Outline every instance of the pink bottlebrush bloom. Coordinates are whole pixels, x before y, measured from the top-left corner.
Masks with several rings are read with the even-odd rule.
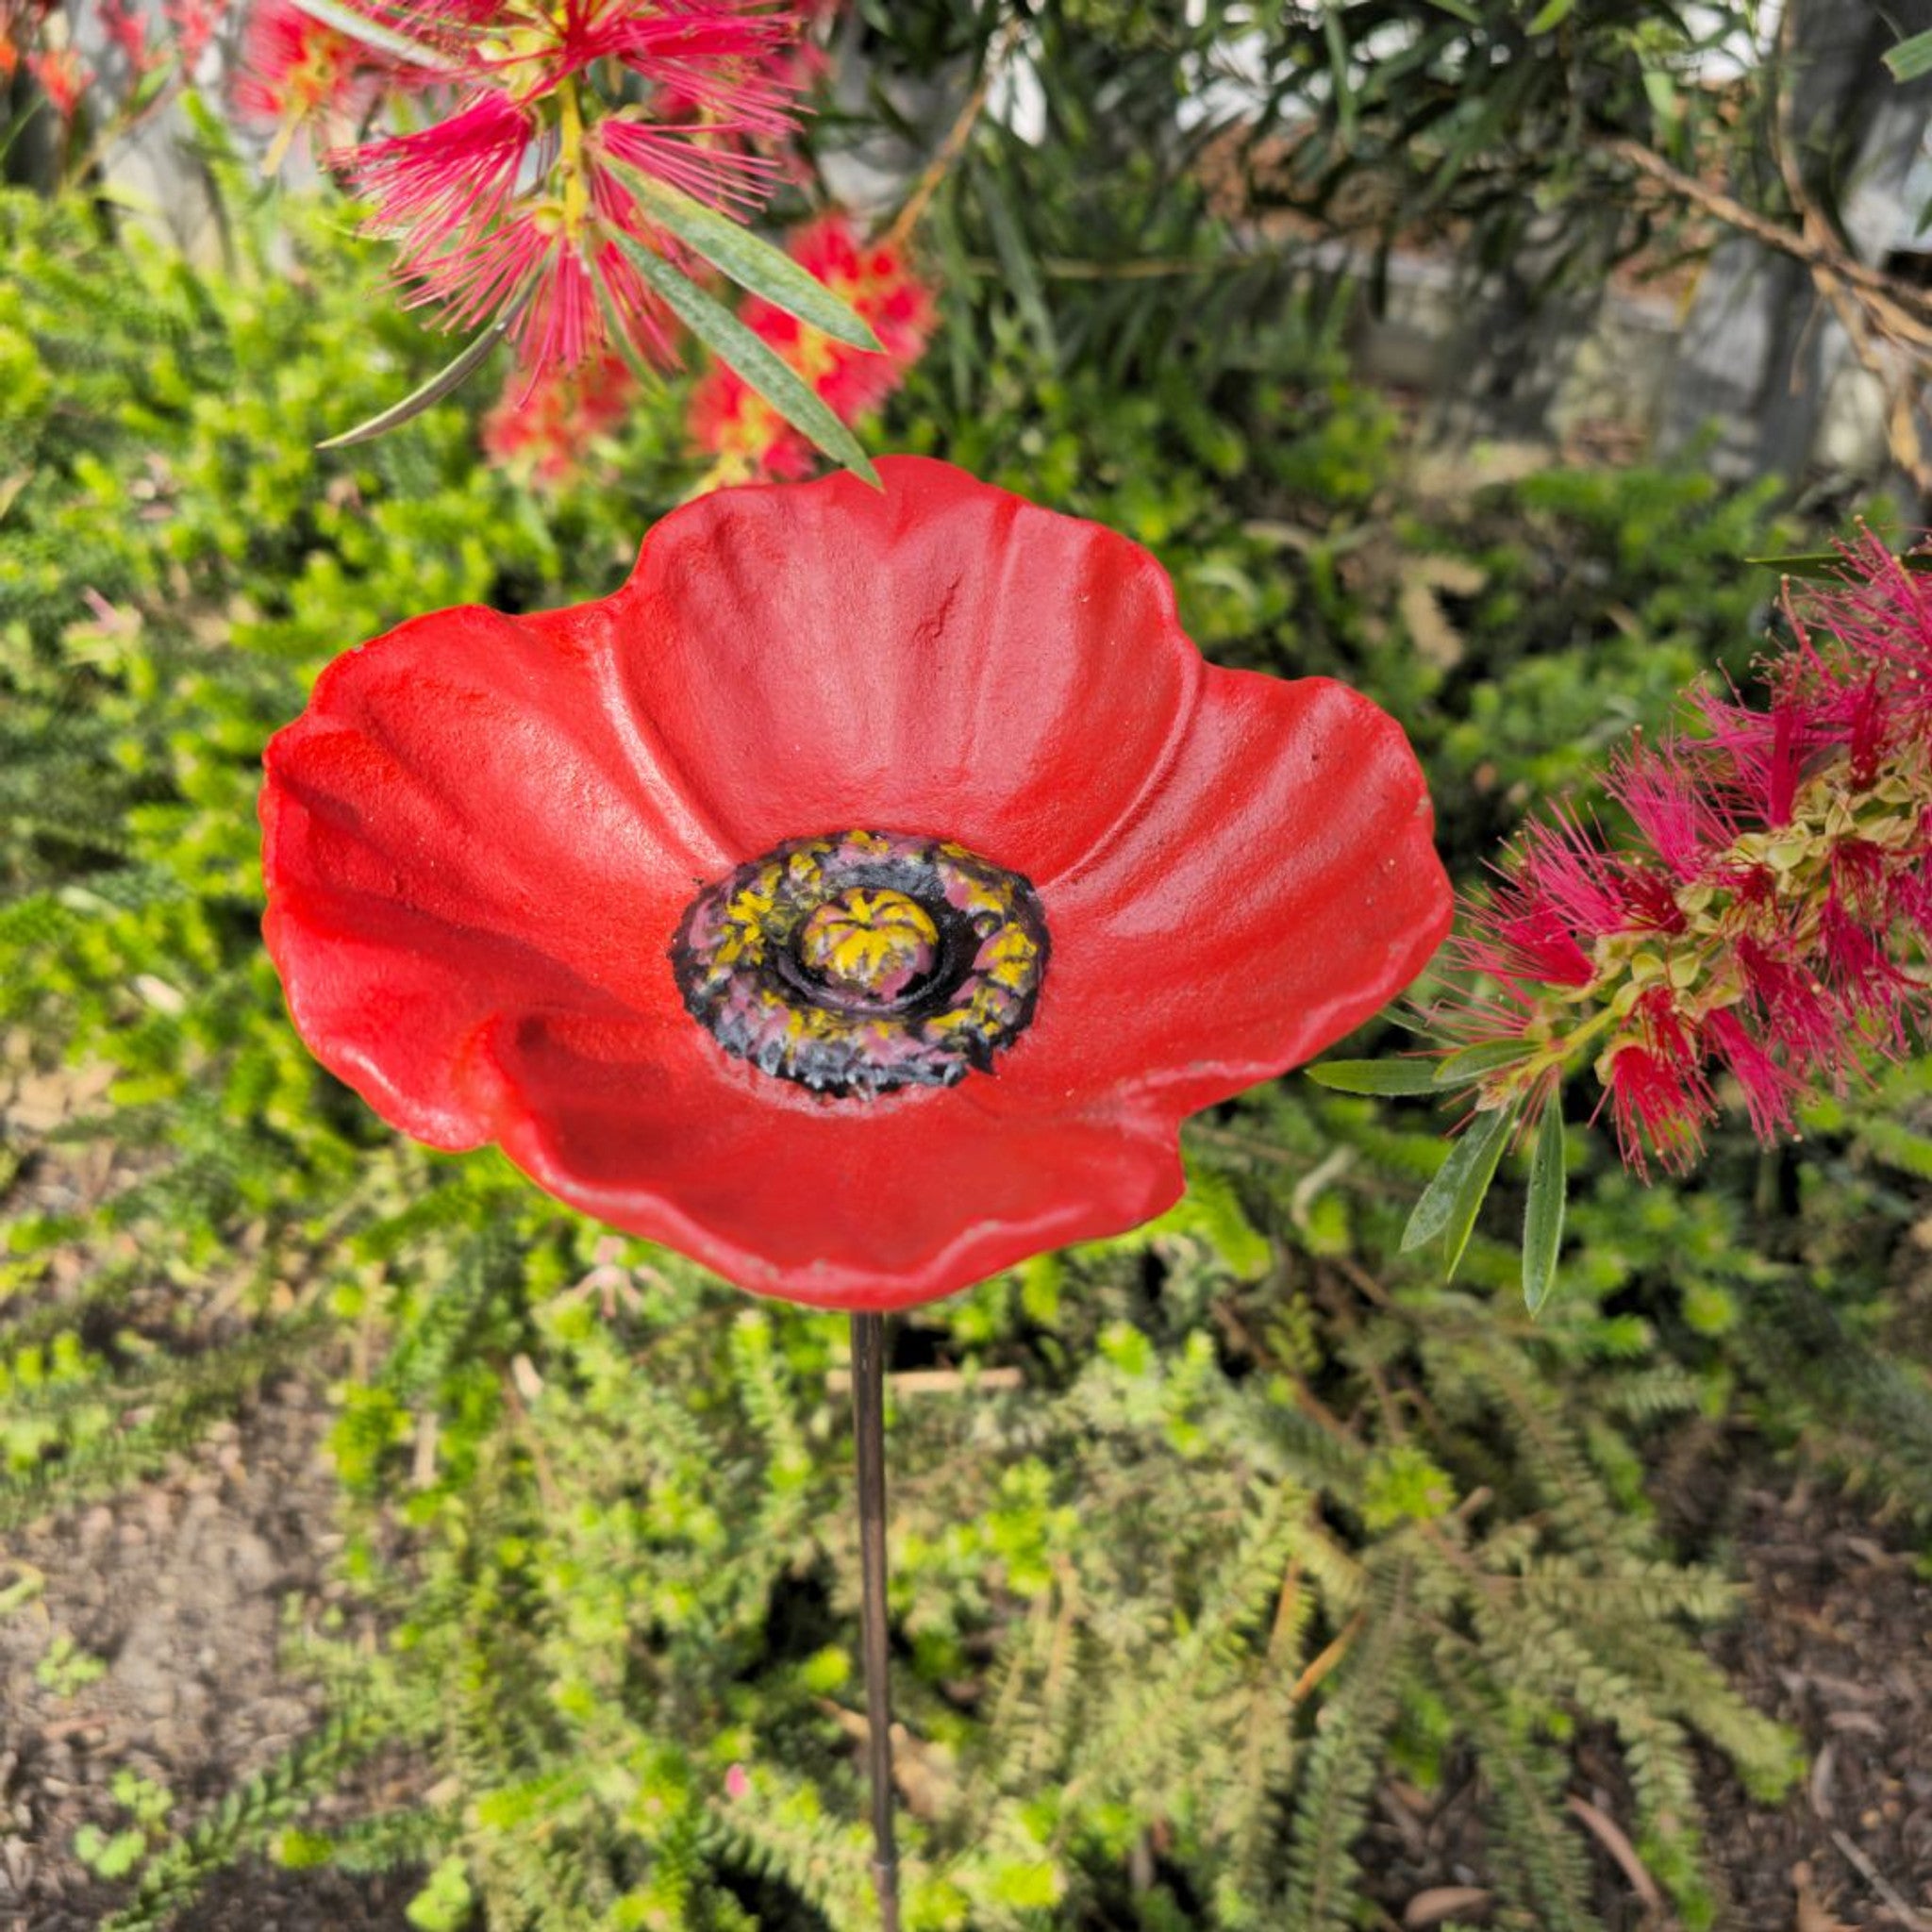
[[[1890,924],[1889,855],[1875,843],[1854,835],[1838,839],[1828,858],[1831,896],[1855,919],[1881,924]],[[1851,771],[1858,770],[1855,760]]]
[[[1897,1001],[1915,990],[1915,982],[1895,964],[1886,949],[1888,935],[1862,923],[1834,892],[1827,891],[1820,911],[1818,941],[1824,974],[1849,1024],[1868,1024],[1903,1043],[1902,1017]]]
[[[1524,886],[1570,926],[1588,949],[1598,938],[1622,929],[1628,899],[1624,881],[1624,861],[1580,822],[1558,808],[1546,822],[1534,822],[1524,831],[1516,862]]]
[[[1596,972],[1591,956],[1555,908],[1512,881],[1498,891],[1491,930],[1497,943],[1485,948],[1483,958],[1471,958],[1469,964],[1500,977],[1581,986],[1589,984]]]
[[[679,265],[678,248],[652,217],[633,179],[642,175],[717,208],[741,216],[762,202],[778,177],[776,164],[751,145],[789,135],[796,125],[796,94],[772,73],[772,61],[802,30],[798,8],[756,0],[562,0],[558,8],[508,14],[483,0],[445,0],[426,16],[407,15],[404,30],[439,49],[458,99],[447,116],[411,134],[367,142],[337,157],[371,206],[370,227],[398,242],[397,273],[416,284],[411,301],[440,308],[445,326],[464,330],[514,312],[511,334],[528,376],[574,367],[620,341],[649,361],[674,361],[675,323],[623,253],[625,236]]]
[[[1750,1016],[1768,1046],[1799,1074],[1808,1070],[1837,1085],[1851,1063],[1852,1048],[1834,997],[1815,973],[1807,953],[1789,933],[1778,931],[1743,932],[1739,935],[1732,952],[1748,998]]]
[[[586,139],[602,159],[628,165],[692,197],[723,208],[756,209],[769,196],[778,178],[777,163],[760,155],[725,144],[704,144],[693,141],[688,128],[642,122],[621,114],[601,123]]]
[[[1627,1161],[1641,1172],[1651,1156],[1678,1168],[1694,1158],[1718,1106],[1717,1076],[1736,1079],[1753,1129],[1765,1140],[1790,1131],[1806,1094],[1845,1085],[1866,1055],[1899,1056],[1932,1018],[1932,584],[1869,538],[1845,550],[1844,580],[1789,608],[1792,641],[1762,667],[1770,699],[1755,709],[1731,690],[1696,695],[1692,730],[1633,745],[1609,772],[1609,790],[1631,824],[1623,844],[1559,808],[1527,827],[1491,893],[1472,905],[1450,957],[1468,980],[1433,1009],[1446,1050],[1485,1041],[1521,1041],[1522,1054],[1483,1082],[1485,1103],[1521,1102],[1532,1116],[1588,1047]]]
[[[472,232],[480,240],[506,215],[526,160],[533,153],[541,132],[535,116],[498,93],[482,95],[447,119],[416,133],[366,142],[345,157],[357,188],[376,206],[372,225],[402,238],[398,267],[407,274],[425,274]]]
[[[1767,1142],[1795,1130],[1795,1107],[1805,1087],[1793,1065],[1775,1057],[1733,1008],[1720,1008],[1707,1015],[1704,1031],[1707,1044],[1742,1091],[1751,1125],[1759,1138]]]
[[[1789,823],[1808,752],[1812,724],[1808,710],[1775,694],[1769,709],[1762,712],[1707,691],[1693,695],[1692,708],[1704,733],[1695,742],[1703,776],[1723,790],[1716,803],[1739,823],[1756,822],[1771,828]]]
[[[791,100],[771,81],[764,63],[796,39],[802,25],[795,8],[774,8],[759,0],[563,0],[557,8],[515,15],[514,25],[526,31],[492,37],[483,42],[475,65],[508,78],[525,99],[550,92],[563,80],[599,59],[618,62],[658,92],[653,110],[673,117],[680,111],[713,118],[731,133],[788,133],[792,125]]]
[[[1690,1067],[1644,1045],[1631,1043],[1618,1046],[1606,1055],[1599,1069],[1609,1102],[1614,1124],[1626,1161],[1640,1176],[1647,1174],[1647,1155],[1655,1155],[1668,1170],[1682,1172],[1693,1165],[1702,1148],[1702,1128],[1712,1111],[1706,1089],[1701,1092]]]
[[[808,224],[793,237],[790,251],[795,259],[870,325],[881,345],[880,351],[863,351],[840,342],[758,297],[743,303],[740,319],[802,376],[841,420],[851,425],[894,391],[923,352],[938,317],[935,291],[918,275],[905,248],[897,243],[863,242],[847,219],[834,213]],[[693,392],[687,424],[693,443],[713,457],[719,480],[790,479],[808,475],[818,458],[809,442],[728,367],[713,366]]]
[[[1697,762],[1679,755],[1647,754],[1640,735],[1630,752],[1611,761],[1607,787],[1674,880],[1694,878],[1711,850],[1728,842],[1736,828],[1724,800],[1709,793]]]
[[[1633,1032],[1609,1045],[1597,1064],[1624,1158],[1640,1175],[1646,1171],[1646,1154],[1655,1154],[1667,1168],[1680,1173],[1693,1164],[1702,1147],[1702,1130],[1716,1111],[1699,1035],[1667,988],[1653,988],[1636,1002]]]

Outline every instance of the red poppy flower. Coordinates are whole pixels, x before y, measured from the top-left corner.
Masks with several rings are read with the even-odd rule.
[[[396,1126],[446,1150],[495,1141],[546,1189],[608,1223],[680,1248],[750,1289],[820,1306],[881,1310],[943,1295],[1050,1246],[1125,1229],[1179,1196],[1178,1120],[1320,1051],[1409,983],[1444,936],[1451,909],[1423,777],[1400,728],[1364,697],[1324,678],[1290,682],[1208,667],[1179,627],[1168,577],[1138,545],[923,459],[886,459],[880,493],[851,478],[718,491],[675,512],[648,534],[630,581],[607,600],[516,619],[474,607],[417,618],[328,667],[305,715],[272,741],[263,801],[268,944],[310,1047]]]

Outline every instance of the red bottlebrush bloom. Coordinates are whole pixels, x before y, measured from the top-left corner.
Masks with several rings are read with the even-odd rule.
[[[1645,1148],[1651,1149],[1668,1169],[1683,1173],[1693,1164],[1701,1148],[1701,1129],[1712,1110],[1691,1064],[1645,1045],[1626,1044],[1615,1048],[1607,1058],[1603,1076],[1619,1139],[1639,1175],[1646,1172]]]
[[[102,0],[98,16],[102,29],[108,42],[122,57],[132,78],[143,75],[154,63],[155,54],[149,43],[147,19],[126,0]]]
[[[343,129],[368,114],[384,89],[406,78],[408,72],[393,59],[313,17],[290,0],[258,0],[247,15],[231,97],[241,120],[279,130],[265,166],[272,173],[289,141],[303,125],[318,117]]]
[[[741,213],[760,203],[777,177],[777,162],[750,145],[791,131],[796,102],[773,65],[802,27],[797,8],[758,0],[567,0],[557,8],[508,14],[492,4],[444,6],[428,20],[459,98],[452,113],[415,133],[367,142],[338,157],[371,207],[370,227],[398,242],[397,273],[417,284],[412,300],[441,307],[447,326],[463,329],[511,312],[518,355],[531,374],[573,366],[621,339],[660,364],[672,361],[672,321],[625,259],[617,238],[625,235],[677,261],[677,249],[652,221],[625,170],[635,170],[713,207]]]
[[[304,1039],[392,1124],[443,1149],[495,1141],[550,1191],[617,1226],[671,1243],[753,1290],[824,1307],[889,1309],[950,1292],[1047,1247],[1131,1226],[1177,1197],[1179,1119],[1316,1053],[1401,990],[1434,952],[1451,914],[1422,774],[1398,726],[1366,699],[1324,678],[1291,682],[1208,667],[1178,626],[1169,579],[1137,544],[920,458],[886,458],[877,492],[845,475],[805,486],[719,491],[670,515],[647,536],[630,581],[605,601],[516,619],[474,607],[419,618],[338,660],[268,752],[263,807],[268,941]]]
[[[72,45],[40,49],[25,56],[25,65],[56,113],[64,123],[72,120],[77,109],[82,96],[92,76]]]
[[[162,12],[174,37],[175,55],[183,74],[191,76],[218,32],[227,9],[227,0],[164,0]]]
[[[1790,611],[1794,641],[1763,667],[1772,696],[1761,711],[1729,692],[1701,692],[1693,703],[1698,730],[1636,747],[1611,770],[1609,786],[1638,835],[1624,850],[1562,815],[1531,826],[1491,899],[1476,906],[1454,954],[1462,970],[1500,989],[1453,992],[1436,1010],[1451,1044],[1520,1040],[1523,1053],[1484,1083],[1489,1103],[1541,1103],[1586,1044],[1607,1089],[1626,1159],[1641,1170],[1647,1148],[1674,1166],[1690,1159],[1715,1106],[1714,1074],[1726,1071],[1739,1081],[1753,1127],[1765,1138],[1789,1130],[1806,1092],[1842,1085],[1865,1051],[1897,1055],[1932,1016],[1925,954],[1932,930],[1932,587],[1870,539],[1845,553],[1845,581]]]
[[[480,437],[486,455],[527,484],[556,490],[584,474],[595,445],[625,421],[638,391],[638,383],[622,358],[609,351],[571,370],[552,370],[531,382],[514,374],[501,399],[484,419]]]
[[[866,352],[837,341],[760,298],[746,300],[740,318],[800,374],[840,419],[850,425],[883,402],[923,353],[937,319],[936,298],[900,243],[863,242],[845,217],[830,214],[802,228],[791,242],[791,256],[872,326],[882,349]],[[692,441],[715,459],[718,481],[800,477],[817,461],[813,446],[732,369],[714,365],[693,391],[688,422]]]

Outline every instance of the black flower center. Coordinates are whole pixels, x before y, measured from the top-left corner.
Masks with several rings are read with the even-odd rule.
[[[686,1008],[729,1054],[826,1095],[870,1097],[907,1085],[945,1086],[991,1064],[1032,1018],[1048,955],[1046,925],[1030,882],[949,841],[864,829],[788,841],[702,891],[685,912],[669,955]]]

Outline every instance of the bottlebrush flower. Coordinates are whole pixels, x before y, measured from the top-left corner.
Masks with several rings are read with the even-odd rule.
[[[291,0],[260,0],[248,10],[231,97],[240,119],[277,130],[263,169],[273,174],[294,133],[316,117],[336,125],[338,140],[369,113],[386,87],[423,80],[390,56],[314,18]]]
[[[447,1150],[495,1141],[547,1190],[613,1225],[670,1243],[753,1290],[823,1307],[889,1309],[948,1293],[1049,1246],[1120,1231],[1179,1195],[1178,1121],[1317,1052],[1404,988],[1436,948],[1451,914],[1422,774],[1399,727],[1365,698],[1320,677],[1290,682],[1207,666],[1177,625],[1170,580],[1140,546],[924,459],[886,458],[878,491],[843,474],[808,485],[717,491],[676,510],[647,535],[629,583],[605,601],[516,619],[473,607],[417,618],[328,667],[305,715],[271,741],[262,802],[268,941],[303,1038],[395,1126]]]
[[[799,230],[790,248],[795,260],[843,300],[873,327],[882,351],[872,353],[842,344],[760,298],[747,299],[740,319],[800,374],[841,420],[852,425],[890,395],[923,353],[938,316],[934,292],[917,274],[903,244],[863,242],[845,216],[827,215]],[[799,477],[808,473],[817,458],[810,443],[729,368],[714,365],[694,390],[687,421],[692,442],[714,458],[714,481]]]
[[[138,78],[145,75],[156,62],[156,55],[148,41],[148,19],[128,0],[102,0],[97,16],[108,43],[124,58],[128,78]]]
[[[647,358],[669,364],[675,330],[661,306],[627,261],[615,238],[625,234],[676,260],[676,246],[649,215],[626,171],[634,171],[719,209],[741,214],[760,204],[777,175],[776,161],[750,145],[790,134],[795,124],[795,94],[774,63],[801,30],[798,8],[749,0],[565,0],[556,8],[516,11],[479,0],[432,14],[427,28],[456,98],[450,113],[413,133],[366,142],[337,157],[371,207],[370,228],[397,242],[397,273],[416,285],[411,300],[440,308],[446,326],[466,329],[496,317],[513,316],[512,337],[527,371],[574,366],[621,338]]]
[[[61,122],[72,122],[92,75],[72,45],[60,45],[42,48],[25,56],[25,65]]]
[[[554,491],[584,474],[599,440],[609,435],[625,420],[638,395],[639,384],[621,357],[608,350],[573,369],[551,369],[529,380],[513,374],[501,399],[486,416],[481,428],[482,447],[491,458],[527,485]]]
[[[218,32],[227,10],[228,0],[163,0],[162,13],[173,34],[175,58],[183,74],[191,77]]]
[[[1932,584],[1869,536],[1844,550],[1842,581],[1787,604],[1793,640],[1761,666],[1769,698],[1760,708],[1722,689],[1695,694],[1692,727],[1633,749],[1612,766],[1607,787],[1632,829],[1623,843],[1559,813],[1528,826],[1490,893],[1466,904],[1463,929],[1448,949],[1463,981],[1432,1009],[1448,1046],[1516,1041],[1522,1054],[1479,1082],[1483,1107],[1546,1105],[1565,1070],[1590,1054],[1627,1161],[1641,1173],[1651,1156],[1676,1169],[1695,1160],[1727,1074],[1738,1084],[1752,1128],[1767,1141],[1790,1131],[1807,1093],[1843,1087],[1867,1056],[1899,1056],[1932,1019]]]

